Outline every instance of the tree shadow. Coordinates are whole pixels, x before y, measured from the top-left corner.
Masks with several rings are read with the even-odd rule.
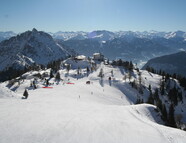
[[[102,77],[99,81],[99,84],[103,87],[104,87],[104,83]]]

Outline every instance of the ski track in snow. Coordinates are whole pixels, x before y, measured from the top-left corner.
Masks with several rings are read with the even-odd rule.
[[[138,110],[134,108],[132,108],[133,110],[139,114],[139,116],[138,116],[131,111],[129,109],[129,111],[134,117],[135,118],[139,120],[144,123],[144,124],[149,125],[149,126],[154,128],[154,130],[158,131],[160,137],[161,135],[164,139],[163,143],[164,142],[166,141],[166,139],[170,139],[166,137],[163,132],[159,129],[158,128],[157,126],[153,125],[154,124],[147,122],[149,121],[143,121],[145,120],[139,117],[140,115]]]

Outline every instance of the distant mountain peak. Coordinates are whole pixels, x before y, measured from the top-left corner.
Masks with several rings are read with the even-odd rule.
[[[36,28],[34,28],[33,27],[32,32],[38,32]]]

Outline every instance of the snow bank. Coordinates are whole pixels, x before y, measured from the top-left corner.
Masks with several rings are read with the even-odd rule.
[[[0,85],[0,98],[8,98],[17,97],[17,95],[9,89],[1,84]]]

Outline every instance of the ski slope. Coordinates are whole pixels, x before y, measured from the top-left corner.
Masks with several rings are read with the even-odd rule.
[[[110,71],[112,68],[108,66],[100,65],[99,69],[95,72],[90,74],[88,77],[84,76],[78,80],[72,76],[76,71],[70,70],[69,77],[65,77],[65,70],[61,70],[61,75],[64,80],[58,84],[54,82],[53,88],[42,88],[41,81],[38,85],[38,89],[34,90],[28,90],[29,96],[27,100],[22,100],[21,97],[25,88],[29,86],[30,82],[30,79],[24,81],[16,90],[17,98],[0,98],[0,143],[56,143],[60,142],[65,143],[143,143],[186,143],[186,132],[172,128],[163,126],[159,113],[154,109],[157,107],[146,104],[133,105],[134,99],[137,95],[133,89],[126,85],[124,81],[121,80],[125,71],[122,71],[118,68],[114,68],[113,72],[114,72],[114,79],[110,86],[108,79],[110,75]],[[105,76],[101,82],[98,75],[100,67],[104,69]],[[91,84],[86,84],[86,81],[91,81]],[[6,83],[0,85],[5,87]],[[74,84],[66,84],[69,82]]]

